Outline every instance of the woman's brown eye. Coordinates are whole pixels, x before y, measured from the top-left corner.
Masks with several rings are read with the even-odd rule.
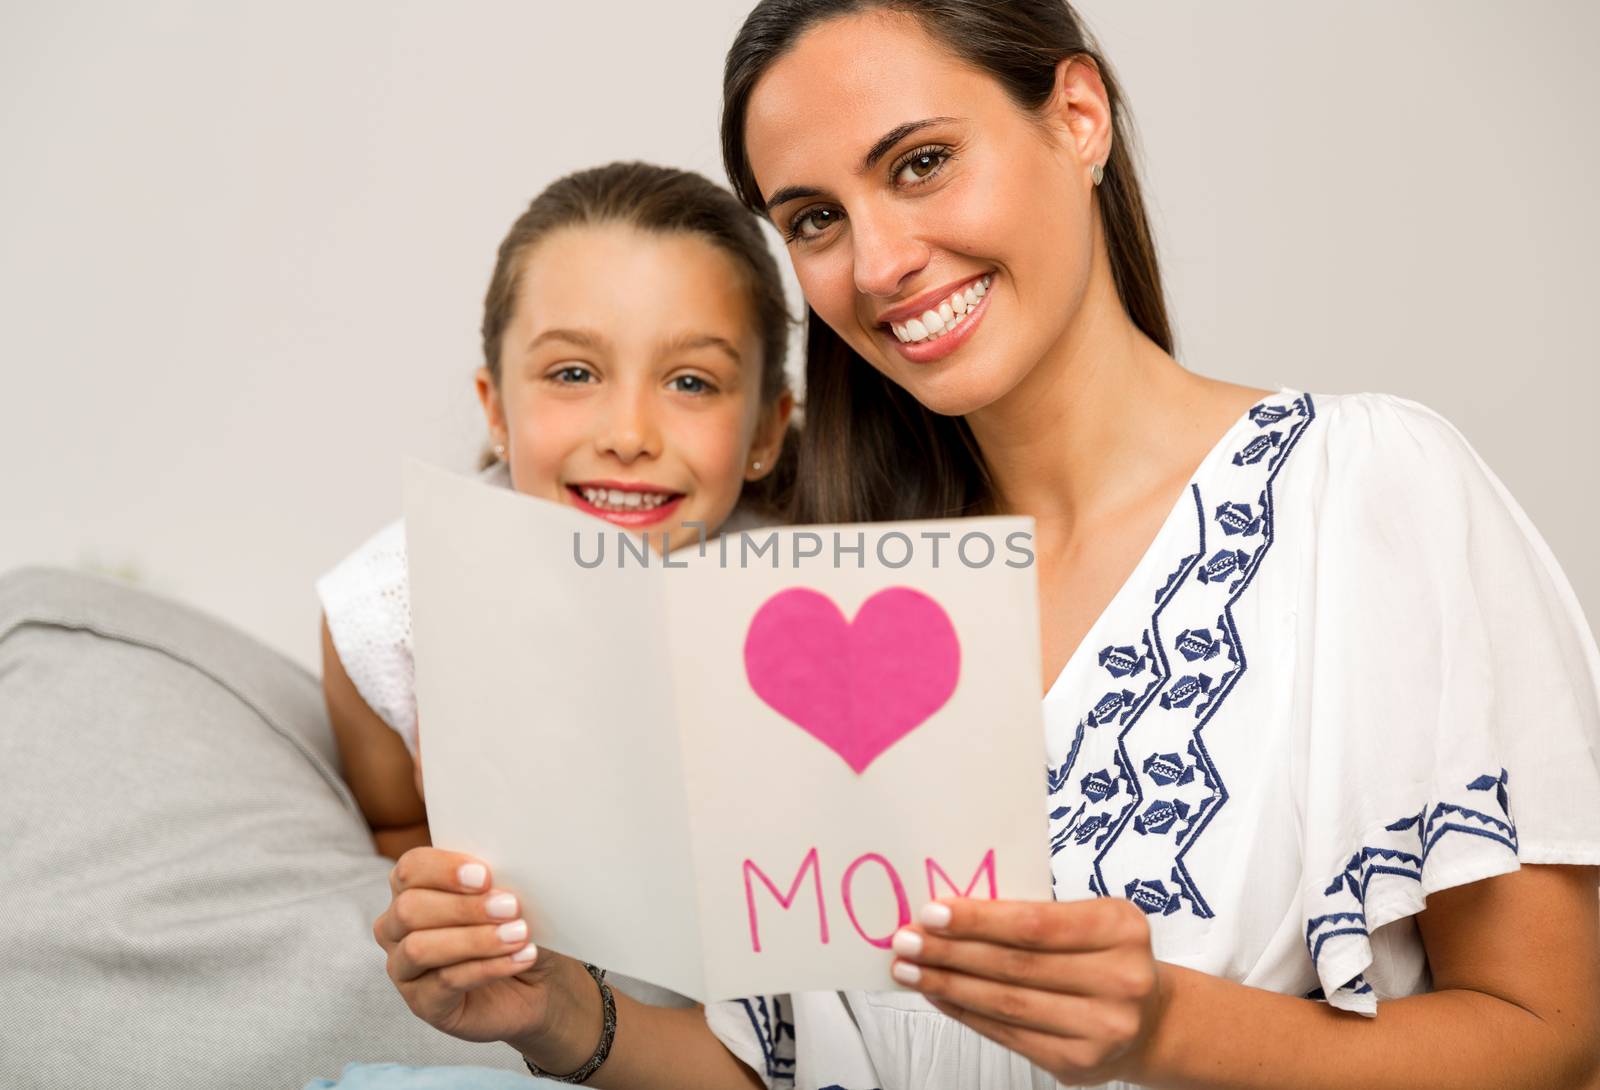
[[[802,214],[797,218],[791,237],[813,237],[830,226],[833,221],[834,213],[827,209],[815,209]]]
[[[940,149],[933,149],[914,154],[909,158],[902,161],[896,172],[896,180],[903,185],[916,185],[936,175],[950,156],[948,152]]]

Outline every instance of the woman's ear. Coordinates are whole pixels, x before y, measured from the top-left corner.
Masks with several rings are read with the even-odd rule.
[[[475,374],[475,386],[484,414],[491,443],[502,450],[508,442],[504,410],[499,391],[492,375],[487,367],[480,367]]]
[[[784,390],[772,404],[763,408],[754,439],[749,452],[745,479],[751,481],[760,480],[769,474],[775,466],[795,404],[795,399],[792,391]]]
[[[1065,58],[1057,64],[1054,89],[1042,112],[1045,121],[1077,159],[1087,173],[1092,166],[1107,164],[1111,153],[1114,132],[1113,117],[1108,94],[1095,61],[1083,54]]]

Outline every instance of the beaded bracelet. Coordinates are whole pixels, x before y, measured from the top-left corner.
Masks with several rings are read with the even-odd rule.
[[[604,979],[606,971],[588,963],[584,963],[584,967],[596,982],[601,992],[603,1023],[600,1039],[595,1051],[585,1064],[575,1071],[565,1076],[555,1074],[542,1070],[524,1055],[523,1059],[531,1074],[558,1082],[572,1084],[582,1084],[601,1067],[608,1057],[616,1032],[616,1008],[612,990]]]

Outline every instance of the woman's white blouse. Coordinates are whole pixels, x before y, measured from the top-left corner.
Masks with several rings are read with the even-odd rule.
[[[1537,864],[1600,864],[1600,655],[1571,588],[1543,540],[1493,473],[1449,423],[1420,404],[1381,394],[1313,396],[1285,390],[1252,408],[1210,452],[1137,566],[1044,697],[1047,762],[1041,799],[1049,815],[1048,856],[1056,899],[1127,897],[1149,915],[1156,958],[1243,983],[1375,1016],[1380,1000],[1426,991],[1429,971],[1414,920],[1430,893]],[[810,992],[708,1005],[711,1029],[772,1086],[867,1088],[1044,1088],[1057,1084],[1017,1056],[936,1012],[914,993]]]

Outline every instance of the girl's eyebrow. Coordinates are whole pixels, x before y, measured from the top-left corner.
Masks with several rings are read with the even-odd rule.
[[[684,333],[665,340],[658,346],[657,353],[661,356],[708,347],[719,349],[730,357],[735,365],[742,365],[742,358],[736,346],[725,338],[714,334],[700,333]],[[554,328],[540,332],[527,346],[528,352],[548,341],[558,340],[597,352],[608,352],[612,349],[609,340],[602,334],[596,331],[584,329]]]
[[[864,173],[869,170],[898,143],[914,133],[931,126],[958,121],[955,117],[939,116],[904,123],[892,129],[879,138],[867,152],[857,173]],[[814,187],[802,186],[789,186],[780,189],[766,202],[765,209],[769,215],[777,207],[792,200],[816,197],[825,195],[823,191]]]
[[[736,347],[725,338],[712,334],[682,334],[661,343],[658,352],[663,356],[685,351],[709,347],[718,349],[728,355],[736,366],[742,364],[742,358]]]
[[[592,330],[555,328],[541,332],[528,343],[527,350],[531,351],[546,341],[559,340],[567,342],[576,346],[597,351],[609,350],[610,346],[609,341],[601,334]]]

